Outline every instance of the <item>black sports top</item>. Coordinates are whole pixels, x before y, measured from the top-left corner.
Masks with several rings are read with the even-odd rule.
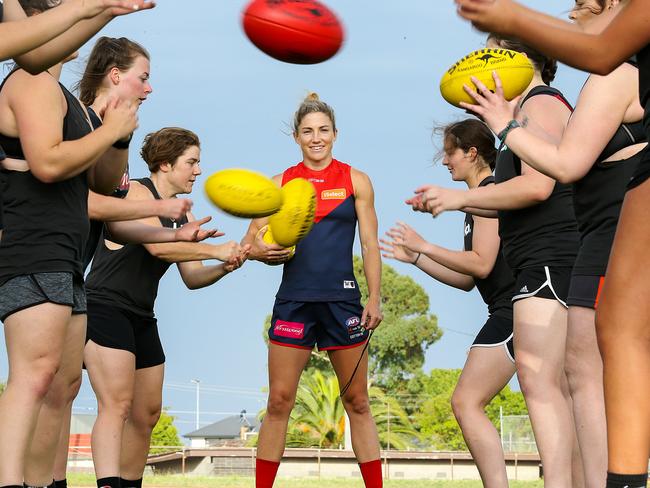
[[[512,319],[512,299],[515,283],[512,272],[506,263],[502,253],[502,246],[500,245],[498,254],[493,268],[489,274],[485,279],[474,278],[475,284],[483,300],[487,304],[490,315],[496,315]],[[473,248],[473,234],[474,220],[472,215],[467,213],[465,217],[464,226],[464,249],[470,252]],[[479,183],[479,187],[494,183],[494,176],[489,176]]]
[[[87,209],[88,185],[86,172],[60,182],[46,184],[34,177],[31,172],[3,170],[1,194],[5,228],[0,245],[0,285],[16,276],[47,272],[70,272],[79,280],[83,280],[82,259],[89,226]],[[80,103],[63,85],[59,83],[67,103],[67,110],[63,122],[63,141],[80,139],[91,132],[91,127]]]
[[[98,220],[90,220],[90,228],[86,246],[85,248],[83,264],[85,271],[92,260],[100,240],[101,240],[104,223]],[[129,178],[128,167],[118,188],[113,192],[112,196],[119,198],[124,198],[128,192]],[[94,129],[101,127],[102,121],[91,107],[87,107],[89,116]]]
[[[109,250],[102,240],[97,248],[89,275],[86,282],[87,293],[89,302],[100,303],[127,310],[138,315],[148,317],[154,317],[154,305],[160,280],[171,264],[153,256],[141,244],[128,244],[117,250]],[[136,180],[148,188],[156,199],[162,199],[149,177]],[[160,222],[164,227],[173,228],[175,223],[171,219],[160,217]],[[182,225],[188,221],[185,216],[175,224]]]
[[[648,44],[637,54],[637,58],[639,70],[639,92],[641,105],[644,107],[644,116],[643,120],[646,136],[650,141],[650,44]],[[628,185],[628,189],[632,189],[646,181],[650,176],[650,150],[647,146],[638,165],[635,175]]]
[[[642,151],[631,157],[624,160],[602,162],[621,149],[647,140],[642,121],[621,125],[588,173],[573,185],[575,213],[581,237],[580,247],[573,271],[573,275],[604,276],[606,271],[608,261],[627,185],[634,174],[642,155]],[[636,66],[634,61],[629,63]]]
[[[498,211],[499,223],[499,233],[502,241],[504,257],[513,272],[526,268],[542,266],[572,267],[578,250],[579,238],[573,207],[571,185],[556,183],[549,198],[541,203],[521,209]],[[521,175],[521,160],[503,143],[498,152],[495,173],[495,182],[499,184]],[[522,102],[522,105],[533,96],[544,95],[554,96],[570,107],[563,95],[556,89],[546,86],[539,86],[532,89]]]

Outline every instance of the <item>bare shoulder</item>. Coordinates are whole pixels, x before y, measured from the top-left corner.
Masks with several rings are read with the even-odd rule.
[[[150,200],[154,199],[154,197],[150,190],[140,182],[133,180],[131,180],[129,184],[129,190],[127,194],[127,198],[137,200]]]

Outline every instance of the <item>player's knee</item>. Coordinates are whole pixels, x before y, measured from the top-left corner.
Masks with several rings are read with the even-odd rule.
[[[130,414],[129,421],[136,429],[145,432],[151,432],[160,418],[162,410],[160,404],[152,405],[148,405],[142,408],[132,409]]]
[[[349,415],[365,415],[370,414],[370,406],[368,397],[367,392],[361,392],[347,391],[343,398],[343,401],[345,408]]]
[[[59,365],[58,361],[43,358],[34,362],[28,375],[20,379],[16,379],[15,385],[22,384],[27,390],[28,394],[38,401],[44,400],[48,394],[54,382]]]
[[[294,405],[295,399],[295,395],[288,391],[277,389],[272,389],[269,394],[267,405],[267,414],[276,417],[288,417]]]
[[[467,413],[470,410],[479,408],[479,403],[469,392],[462,388],[456,388],[452,396],[451,401],[452,410],[456,419],[460,423]]]

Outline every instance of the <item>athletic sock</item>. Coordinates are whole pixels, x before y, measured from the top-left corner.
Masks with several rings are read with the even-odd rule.
[[[378,459],[376,460],[363,463],[359,463],[359,465],[364,482],[366,488],[382,488],[383,486],[381,467],[381,460]]]
[[[607,481],[606,488],[647,488],[648,473],[644,473],[636,475],[629,475],[612,473],[608,472],[607,477]]]
[[[55,488],[67,488],[67,479],[64,478],[63,480],[55,480],[54,482]]]
[[[255,488],[272,488],[275,480],[278,469],[280,465],[280,462],[269,461],[258,458],[256,458],[256,471],[255,475],[256,481]]]
[[[118,477],[107,477],[105,478],[97,479],[97,487],[100,488],[120,488],[120,478]]]
[[[3,485],[5,486],[0,486],[0,488],[24,488],[20,485]]]
[[[142,488],[142,483],[143,479],[141,478],[140,478],[136,480],[128,480],[120,477],[120,484],[121,488]]]

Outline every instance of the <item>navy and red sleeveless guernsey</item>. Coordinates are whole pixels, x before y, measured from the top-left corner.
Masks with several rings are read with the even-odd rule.
[[[648,44],[637,54],[637,58],[639,71],[639,88],[640,102],[644,109],[644,116],[643,121],[647,139],[650,140],[650,44]],[[643,152],[642,161],[638,164],[636,172],[628,188],[631,189],[645,182],[650,176],[650,148],[647,147]]]
[[[88,185],[86,172],[64,181],[46,184],[34,177],[31,172],[9,171],[3,169],[2,187],[0,193],[3,205],[4,231],[0,246],[0,284],[20,275],[53,272],[70,272],[78,280],[83,280],[83,252],[89,229],[87,205]],[[67,110],[63,122],[63,141],[79,140],[92,130],[81,104],[63,85],[59,84],[67,103]],[[9,157],[20,159],[20,154],[7,153]],[[20,141],[14,139],[15,147],[20,147]]]
[[[117,250],[109,250],[102,239],[97,247],[90,272],[87,278],[86,283],[88,302],[103,304],[123,309],[143,317],[154,317],[154,305],[160,280],[171,264],[151,255],[141,244],[128,244]],[[163,227],[172,228],[188,223],[185,215],[183,218],[174,223],[171,219],[160,217],[159,219]],[[152,181],[148,178],[134,180],[142,184],[150,190],[156,200],[161,198]]]
[[[512,319],[513,315],[512,310],[512,297],[514,293],[515,281],[511,270],[506,263],[502,253],[502,246],[500,245],[499,251],[493,268],[489,274],[485,279],[474,278],[475,284],[483,300],[488,306],[489,315],[497,315],[506,318]],[[472,215],[467,213],[465,217],[464,226],[464,247],[465,251],[471,251],[473,247],[473,236],[474,220]],[[479,182],[479,188],[494,183],[494,177],[490,176]]]
[[[286,170],[283,175],[282,186],[293,179],[301,177],[313,183],[315,187],[317,204],[313,228],[304,239],[297,244],[295,256],[284,264],[282,280],[276,298],[301,302],[344,301],[358,299],[361,295],[353,272],[352,249],[355,237],[357,221],[354,192],[349,165],[333,159],[327,167],[318,171],[310,169],[302,162]]]
[[[507,263],[514,272],[525,268],[551,266],[571,268],[574,264],[578,249],[579,237],[574,211],[571,185],[556,182],[551,195],[544,202],[525,208],[514,210],[498,210],[499,232],[502,242],[504,255]],[[502,143],[498,153],[495,172],[495,180],[497,184],[504,182],[521,175],[521,159]],[[547,86],[539,86],[532,89],[522,102],[522,105],[533,96],[548,95],[558,98],[569,107],[571,107],[559,91]]]

